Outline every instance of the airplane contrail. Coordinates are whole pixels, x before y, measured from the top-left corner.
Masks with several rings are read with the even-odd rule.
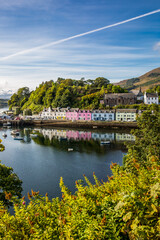
[[[94,33],[102,30],[118,26],[135,20],[146,17],[147,16],[155,14],[160,12],[160,9],[157,9],[157,10],[149,12],[145,14],[134,17],[126,20],[109,25],[96,29],[86,32],[79,34],[66,38],[56,41],[52,42],[32,48],[21,51],[18,52],[4,57],[0,58],[0,61],[7,60],[13,57],[26,54],[31,52],[36,51],[40,49],[46,48],[55,45],[57,45],[64,42],[77,38]]]

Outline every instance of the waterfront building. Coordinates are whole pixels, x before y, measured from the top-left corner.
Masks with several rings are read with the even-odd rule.
[[[51,107],[47,108],[44,108],[42,112],[40,112],[39,116],[40,114],[40,118],[47,120],[52,119],[56,119],[56,114],[57,108],[52,109]]]
[[[90,110],[78,110],[78,120],[89,121],[93,120],[92,119],[92,115]]]
[[[72,121],[77,121],[78,119],[78,114],[79,108],[73,108],[69,109],[66,113],[66,119]]]
[[[100,103],[105,105],[106,106],[112,107],[118,105],[128,105],[135,104],[136,102],[136,98],[135,94],[131,93],[107,93],[109,94],[104,94],[104,99],[100,101]]]
[[[116,121],[136,121],[137,111],[137,109],[117,109],[116,112]]]
[[[92,121],[114,121],[115,119],[115,110],[109,110],[111,111],[105,110],[93,110],[92,113]]]
[[[56,112],[55,110],[56,119],[59,120],[66,120],[66,113],[68,110],[68,108],[57,108]]]
[[[146,93],[145,91],[144,98],[144,103],[147,104],[159,104],[159,98],[157,93]]]
[[[14,115],[18,115],[20,112],[20,107],[16,106],[12,107],[12,110]]]
[[[80,120],[83,121],[91,121],[91,114],[90,110],[81,110],[77,108],[73,108],[69,110],[66,112],[66,118],[67,120],[76,121]]]

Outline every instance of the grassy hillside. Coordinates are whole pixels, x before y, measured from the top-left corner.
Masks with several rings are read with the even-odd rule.
[[[115,84],[115,85],[119,85],[128,89],[129,90],[138,90],[140,86],[143,92],[155,86],[160,85],[160,67],[155,69],[151,71],[150,71],[143,75],[139,77],[126,80],[121,81]]]

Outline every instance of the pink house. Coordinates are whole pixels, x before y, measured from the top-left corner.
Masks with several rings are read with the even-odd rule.
[[[68,120],[75,121],[80,120],[87,121],[91,121],[91,112],[88,110],[79,110],[78,108],[74,108],[69,110],[66,112],[66,119]]]
[[[78,113],[79,109],[77,108],[73,108],[69,110],[66,112],[66,119],[69,120],[73,121],[78,120]]]
[[[88,110],[79,110],[78,113],[78,120],[91,121],[91,112]]]

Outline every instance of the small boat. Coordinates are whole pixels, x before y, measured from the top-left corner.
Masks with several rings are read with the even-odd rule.
[[[110,141],[101,141],[100,143],[101,145],[105,145],[110,144]]]
[[[73,148],[68,148],[68,151],[73,151]]]
[[[18,136],[19,134],[20,133],[16,130],[12,130],[14,131],[11,131],[11,135],[15,135]]]
[[[16,136],[18,137],[14,137],[14,140],[24,140],[24,138],[22,137]]]
[[[4,138],[8,136],[6,135],[8,134],[4,133],[2,135]]]
[[[32,138],[35,138],[39,136],[36,134],[30,134],[31,139]]]

